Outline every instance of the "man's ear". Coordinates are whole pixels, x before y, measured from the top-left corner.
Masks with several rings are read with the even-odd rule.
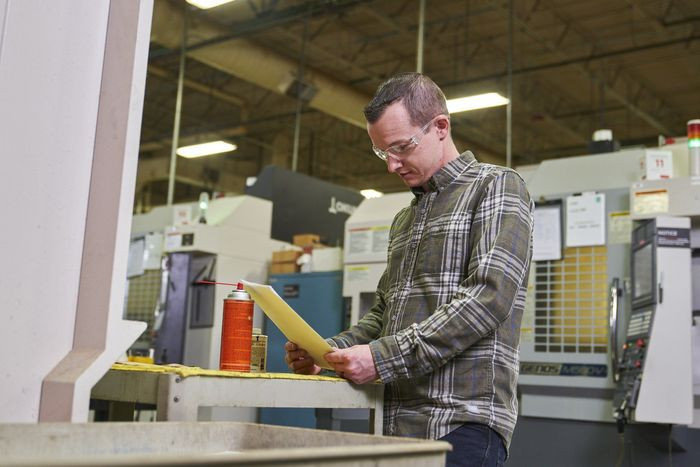
[[[449,135],[449,131],[450,123],[449,118],[445,117],[441,117],[436,120],[436,126],[441,140],[445,138],[445,137]]]

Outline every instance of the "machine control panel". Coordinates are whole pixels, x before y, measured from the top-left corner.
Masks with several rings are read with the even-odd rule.
[[[615,391],[614,404],[620,414],[629,412],[635,409],[643,376],[644,365],[647,354],[654,314],[655,306],[661,297],[655,280],[657,247],[656,236],[657,225],[655,221],[646,221],[637,226],[633,232],[631,245],[632,253],[632,309],[627,328],[626,338],[622,348],[622,354],[617,366],[618,383]]]
[[[624,401],[627,408],[633,409],[636,405],[638,391],[641,381],[653,318],[653,308],[634,311],[628,324],[627,338],[622,347],[622,356],[618,365],[619,381],[615,394],[615,406],[619,408]]]
[[[689,244],[690,218],[660,216],[653,219],[640,222],[633,231],[631,240],[631,310],[622,349],[621,358],[614,360],[616,385],[613,414],[621,433],[627,422],[644,423],[665,423],[690,424],[693,419],[692,375],[690,318],[692,309],[690,289],[691,258]]]

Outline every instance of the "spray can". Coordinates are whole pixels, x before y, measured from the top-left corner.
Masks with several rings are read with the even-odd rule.
[[[220,358],[220,370],[250,372],[251,354],[252,328],[254,307],[254,303],[249,294],[244,290],[243,285],[239,282],[234,290],[224,300]]]

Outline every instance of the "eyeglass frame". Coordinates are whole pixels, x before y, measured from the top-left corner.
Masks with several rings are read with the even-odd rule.
[[[372,150],[377,157],[387,163],[390,154],[399,159],[404,155],[412,148],[414,148],[420,143],[428,128],[436,119],[443,114],[439,114],[428,121],[418,132],[407,139],[407,141],[402,143],[393,145],[384,150],[372,145]],[[404,145],[406,149],[398,149]]]

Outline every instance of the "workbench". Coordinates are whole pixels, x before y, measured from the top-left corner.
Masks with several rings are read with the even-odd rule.
[[[92,399],[111,401],[116,413],[128,414],[122,418],[132,420],[134,403],[156,405],[156,420],[161,421],[197,421],[198,407],[284,407],[307,408],[359,408],[370,409],[370,433],[382,435],[383,411],[383,384],[356,385],[344,379],[335,377],[299,375],[288,373],[250,373],[208,370],[195,367],[125,363],[116,363],[94,387],[91,394]]]

